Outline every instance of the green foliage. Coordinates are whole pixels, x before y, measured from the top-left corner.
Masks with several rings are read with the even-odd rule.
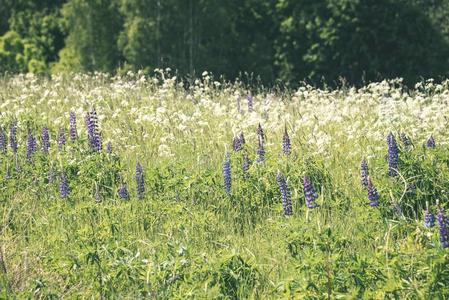
[[[432,26],[428,18],[408,1],[362,1],[354,0],[340,1],[327,0],[323,1],[279,1],[277,6],[279,15],[281,15],[280,26],[281,35],[277,41],[276,60],[283,78],[287,80],[307,78],[318,83],[323,77],[326,82],[333,82],[341,77],[352,83],[377,80],[383,78],[404,77],[407,82],[416,82],[421,77],[433,77],[444,74],[448,64],[447,55],[449,49],[440,32]]]
[[[60,59],[54,70],[79,71],[113,71],[118,65],[120,61],[120,54],[117,48],[117,40],[121,27],[121,17],[117,10],[117,1],[108,1],[98,0],[94,1],[72,0],[64,4],[61,11],[68,33],[65,43],[65,47],[61,50]]]
[[[449,46],[448,19],[447,13],[448,1],[392,0],[373,1],[345,0],[296,1],[286,0],[269,1],[249,0],[242,1],[194,0],[119,0],[109,1],[99,0],[21,1],[2,0],[4,9],[1,16],[0,35],[2,40],[13,40],[20,45],[12,50],[0,48],[2,70],[12,72],[78,72],[95,71],[120,72],[171,68],[183,76],[196,77],[205,70],[233,79],[238,78],[248,81],[253,77],[264,83],[273,83],[279,80],[296,85],[302,79],[315,84],[334,85],[341,81],[359,84],[386,78],[403,77],[408,85],[426,77],[439,77],[447,75]],[[19,36],[12,37],[11,32]]]

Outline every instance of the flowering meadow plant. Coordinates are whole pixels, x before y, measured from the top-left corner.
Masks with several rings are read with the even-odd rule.
[[[242,82],[232,83],[217,79],[208,72],[188,83],[178,78],[169,70],[156,70],[154,76],[131,72],[114,76],[102,73],[59,75],[45,78],[29,74],[0,78],[0,207],[2,214],[0,258],[0,293],[6,298],[118,298],[205,299],[353,298],[358,299],[411,298],[446,299],[449,294],[448,210],[449,172],[449,132],[447,127],[449,82],[424,81],[414,88],[405,88],[399,79],[372,83],[360,88],[320,89],[304,84],[295,90],[250,89]]]

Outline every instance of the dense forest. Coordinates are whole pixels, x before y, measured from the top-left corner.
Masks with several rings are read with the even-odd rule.
[[[150,70],[169,67],[183,76],[196,76],[205,70],[232,80],[244,72],[255,74],[264,83],[308,81],[312,83],[332,83],[343,80],[355,84],[386,78],[402,77],[409,83],[425,78],[446,76],[449,69],[449,0],[443,0],[204,0],[0,0],[0,73],[31,72],[48,74],[56,72],[89,72],[93,71],[124,72],[131,70]]]

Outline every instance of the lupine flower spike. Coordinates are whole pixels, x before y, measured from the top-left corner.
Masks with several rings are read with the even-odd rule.
[[[389,166],[389,176],[396,176],[397,174],[399,151],[394,135],[390,133],[387,138],[388,146],[388,158],[387,158]]]
[[[435,224],[435,217],[432,213],[428,206],[428,202],[426,202],[426,208],[424,216],[424,223],[425,227],[430,228],[434,226]]]
[[[377,191],[377,190],[372,182],[372,181],[368,176],[368,186],[367,184],[368,196],[369,204],[371,207],[375,207],[379,205],[379,195]]]
[[[292,205],[290,193],[285,177],[278,171],[276,179],[280,190],[284,214],[285,216],[289,216],[292,215]]]
[[[360,168],[361,172],[361,182],[363,187],[367,188],[368,186],[368,175],[369,177],[368,165],[365,159],[364,158],[361,162]]]
[[[257,132],[256,132],[259,139],[262,140],[263,143],[265,140],[265,136],[264,132],[260,123],[258,125]]]
[[[50,143],[49,131],[47,127],[44,127],[42,130],[41,136],[42,146],[42,152],[45,154],[49,153]]]
[[[64,199],[65,198],[67,198],[70,192],[69,186],[68,179],[64,171],[61,173],[60,182],[60,197]]]
[[[244,145],[246,142],[243,132],[241,132],[239,138],[242,145]]]
[[[127,188],[125,184],[121,184],[118,190],[118,195],[120,199],[124,199],[124,200],[128,199],[129,195],[128,194]]]
[[[319,205],[315,202],[318,197],[314,189],[310,179],[308,176],[304,176],[303,181],[304,194],[305,196],[306,206],[311,209],[318,207]]]
[[[248,112],[252,113],[250,112],[253,112],[253,97],[251,93],[249,93],[247,97],[248,111]]]
[[[87,113],[86,118],[86,125],[88,132],[88,137],[89,143],[91,150],[96,152],[100,152],[102,148],[102,144],[101,133],[99,132],[97,115],[95,109],[90,112]]]
[[[77,138],[76,118],[75,114],[73,111],[70,111],[70,115],[69,120],[70,124],[69,125],[69,132],[70,138],[72,142],[76,140]]]
[[[431,135],[426,142],[427,149],[428,148],[435,148],[436,146],[435,140],[434,139],[432,135]]]
[[[245,140],[243,134],[243,132],[240,136],[236,136],[233,138],[233,142],[232,147],[234,152],[236,152],[242,149],[243,147],[244,142],[245,144]]]
[[[256,162],[258,163],[262,163],[265,159],[265,152],[263,142],[263,140],[259,138],[258,141],[258,146],[256,152],[257,157]]]
[[[66,141],[65,132],[64,128],[60,128],[58,134],[58,144],[59,150],[63,150],[62,149],[65,145]]]
[[[251,162],[247,155],[245,154],[243,158],[242,168],[244,173],[245,178],[246,177],[250,167],[251,163]]]
[[[439,226],[440,240],[441,245],[444,249],[449,247],[449,221],[448,217],[445,216],[443,208],[440,207],[438,210],[437,218]]]
[[[6,153],[7,149],[7,144],[6,137],[4,131],[2,127],[0,127],[0,152],[5,153]]]
[[[144,198],[145,191],[145,187],[143,171],[141,164],[138,161],[136,164],[136,179],[137,191],[138,199],[141,200]]]
[[[411,146],[411,142],[407,135],[403,132],[401,132],[400,135],[400,139],[401,141],[406,147]]]
[[[285,125],[285,129],[282,142],[282,149],[284,154],[288,156],[291,152],[291,145],[290,138],[288,134],[287,128]]]
[[[34,137],[31,128],[28,129],[27,144],[27,158],[30,163],[32,159],[32,157],[36,151],[36,147],[37,147],[35,138]]]
[[[231,188],[231,168],[229,156],[227,152],[225,152],[225,156],[222,167],[223,177],[223,181],[224,191],[228,194],[230,194]]]
[[[16,137],[17,131],[17,123],[15,120],[10,126],[9,138],[10,146],[14,154],[17,154],[18,147],[17,140],[17,135]]]

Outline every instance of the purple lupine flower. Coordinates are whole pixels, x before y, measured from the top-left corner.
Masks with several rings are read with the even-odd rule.
[[[258,163],[262,163],[265,159],[265,152],[263,142],[260,138],[258,141],[258,146],[256,152],[257,157],[256,162]]]
[[[60,186],[60,197],[64,199],[65,198],[67,198],[70,192],[69,183],[68,184],[68,179],[65,172],[63,170],[60,177],[60,183],[59,188]]]
[[[431,135],[426,142],[427,149],[428,148],[435,148],[436,146],[435,140],[434,139],[432,135]]]
[[[118,195],[120,199],[128,199],[129,197],[127,187],[125,184],[121,184],[118,190]]]
[[[361,174],[361,182],[363,187],[367,188],[368,184],[368,175],[369,177],[368,165],[365,159],[363,159],[360,166]]]
[[[379,195],[377,191],[370,178],[368,176],[368,183],[367,187],[368,193],[368,199],[370,203],[369,204],[370,206],[375,207],[379,205]]]
[[[235,136],[233,139],[232,147],[234,151],[235,152],[236,152],[242,149],[244,144],[245,144],[245,139],[243,134],[242,132],[239,136]]]
[[[435,224],[435,217],[434,215],[428,207],[427,207],[424,214],[424,223],[425,227],[430,228],[434,226]]]
[[[236,99],[237,108],[237,112],[240,113],[241,113],[241,98],[239,94]]]
[[[440,240],[441,245],[444,249],[449,247],[449,222],[448,218],[444,215],[444,212],[443,208],[439,208],[438,211],[437,218],[439,226]]]
[[[401,141],[406,147],[411,146],[411,142],[407,135],[403,132],[401,132],[400,135],[400,139]]]
[[[137,190],[138,199],[142,200],[144,197],[145,191],[145,187],[144,178],[143,169],[140,163],[138,161],[136,164],[136,172],[135,176],[136,180]]]
[[[0,152],[6,153],[7,149],[7,145],[6,136],[2,127],[0,127]]]
[[[246,142],[243,132],[241,132],[239,138],[242,145],[246,143]]]
[[[5,178],[7,180],[11,179],[11,172],[9,166],[6,171]]]
[[[230,193],[231,189],[231,166],[228,153],[226,151],[225,156],[225,158],[222,165],[223,180],[223,184],[225,192],[228,194]]]
[[[248,112],[252,113],[250,112],[253,112],[253,97],[251,93],[249,93],[247,97],[248,111]]]
[[[106,152],[109,154],[113,153],[112,152],[112,142],[110,141],[108,141],[106,147]]]
[[[285,129],[282,142],[282,149],[284,154],[288,156],[291,152],[291,145],[290,138],[288,134],[287,127],[285,127]]]
[[[314,189],[310,179],[308,176],[304,176],[303,181],[304,194],[305,196],[306,206],[311,209],[318,207],[319,205],[315,202],[318,197]]]
[[[72,142],[76,140],[77,138],[76,118],[75,113],[72,111],[70,111],[69,122],[69,132],[70,138]]]
[[[10,146],[14,154],[16,154],[18,149],[17,138],[16,133],[17,135],[17,121],[15,121],[11,123],[10,128],[9,138]]]
[[[37,146],[36,141],[33,135],[32,130],[31,128],[28,129],[27,144],[27,158],[30,163],[32,159],[32,157],[36,151]]]
[[[50,144],[49,131],[47,127],[44,127],[42,130],[41,136],[42,144],[42,151],[45,155],[46,154],[49,152]]]
[[[88,137],[89,143],[91,150],[95,151],[96,152],[100,152],[102,148],[102,143],[101,134],[98,127],[98,120],[96,112],[94,108],[92,111],[87,113],[86,118],[86,125],[88,132]]]
[[[242,149],[242,144],[239,137],[238,136],[234,136],[232,143],[232,147],[234,152],[236,152]]]
[[[66,140],[65,133],[65,129],[63,128],[59,128],[58,135],[58,141],[57,139],[59,150],[60,150],[65,146]]]
[[[245,154],[243,158],[242,168],[244,173],[245,178],[246,177],[250,167],[251,163],[251,162],[247,155]]]
[[[288,216],[292,215],[292,204],[290,192],[285,178],[282,174],[278,171],[276,178],[280,191],[282,199],[282,203],[285,217],[286,216]]]
[[[387,138],[388,146],[388,156],[389,172],[389,176],[396,176],[397,174],[399,151],[394,135],[390,132],[390,133]]]
[[[265,136],[264,132],[260,123],[259,122],[258,127],[256,132],[259,139],[262,140],[263,143],[265,140]]]

